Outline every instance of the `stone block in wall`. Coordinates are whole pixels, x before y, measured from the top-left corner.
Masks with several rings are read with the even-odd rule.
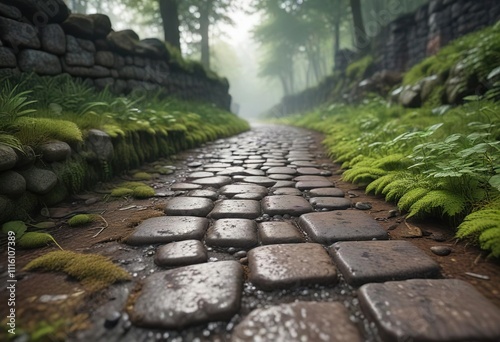
[[[12,49],[5,47],[0,47],[0,68],[13,68],[17,67],[17,62],[16,57]]]
[[[158,39],[154,38],[147,38],[149,39],[144,39],[140,42],[148,45],[154,48],[157,52],[157,57],[167,61],[170,60],[170,54],[168,50],[165,45],[165,43]],[[148,56],[151,57],[155,57],[153,56]]]
[[[5,17],[11,19],[17,20],[21,19],[22,15],[21,11],[16,7],[0,3],[0,16]]]
[[[40,75],[59,75],[62,71],[61,64],[58,56],[49,53],[44,51],[27,49],[21,51],[18,55],[18,60],[19,68],[24,72],[34,72]]]
[[[110,68],[114,67],[114,57],[112,52],[108,51],[97,51],[95,55],[95,64]]]
[[[119,70],[119,74],[120,78],[127,79],[143,80],[145,76],[144,69],[131,65],[127,65]]]
[[[114,54],[114,68],[116,69],[120,69],[125,66],[125,60],[123,56],[116,54]]]
[[[128,55],[124,57],[125,60],[125,64],[128,65],[132,65],[134,64],[134,60],[133,56]]]
[[[106,88],[107,87],[111,89],[112,89],[113,85],[114,87],[115,81],[113,77],[108,77],[104,78],[98,78],[94,80],[94,84],[95,86],[98,90],[102,90]]]
[[[76,38],[77,42],[81,49],[88,52],[94,53],[96,52],[96,48],[94,42],[91,40]]]
[[[101,14],[91,14],[88,16],[92,19],[94,26],[94,37],[97,38],[105,38],[112,30],[112,25],[110,19],[107,15]]]
[[[38,33],[37,28],[29,24],[23,23],[10,19],[0,17],[0,38],[9,46],[13,47],[16,51],[21,48],[28,48],[39,49],[41,45],[38,37]]]
[[[116,94],[122,94],[126,93],[127,87],[127,82],[123,80],[119,79],[116,79],[115,82],[114,86],[112,88],[112,92]]]
[[[16,153],[12,148],[5,145],[0,145],[0,171],[8,170],[12,168],[16,163],[18,159],[18,157]]]
[[[144,58],[138,56],[134,56],[133,59],[133,64],[138,67],[145,67],[146,63]]]
[[[110,76],[115,79],[119,78],[119,72],[115,69],[110,69]]]
[[[122,30],[124,31],[111,32],[108,34],[107,39],[114,51],[128,53],[126,54],[134,53],[134,49],[136,45],[139,41],[139,36],[132,30]]]
[[[22,72],[18,69],[20,68],[0,68],[0,79],[5,77],[6,78],[16,77],[20,75],[21,73]]]
[[[66,51],[66,36],[61,26],[57,24],[50,24],[41,28],[40,33],[41,45],[43,50],[50,53],[58,55],[63,55]]]
[[[160,57],[159,51],[153,46],[152,46],[147,43],[143,43],[145,42],[141,41],[137,43],[136,44],[134,48],[134,53],[138,54],[145,57],[151,57],[155,58],[156,57]]]
[[[64,72],[66,72],[71,75],[76,77],[89,78],[102,78],[110,76],[110,70],[104,67],[95,65],[92,67],[74,66],[68,65],[62,58],[61,62],[62,66]]]
[[[38,0],[1,0],[6,4],[14,6],[20,9],[26,19],[35,24],[41,26],[50,23],[59,23],[63,21],[68,17],[70,12],[64,0],[46,0],[42,1]]]
[[[63,57],[67,65],[72,66],[78,66],[91,67],[95,65],[94,54],[89,52],[83,51],[77,53],[71,52],[67,52]]]
[[[430,0],[429,2],[428,11],[429,15],[436,12],[441,11],[444,6],[443,0]]]
[[[0,194],[14,199],[21,197],[26,190],[26,182],[24,178],[20,174],[12,170],[8,170],[0,173]]]
[[[107,51],[111,50],[110,45],[106,39],[95,39],[94,42],[96,49],[96,51]]]
[[[66,142],[60,141],[52,141],[41,145],[39,148],[40,153],[45,161],[50,162],[58,162],[63,161],[70,157],[71,153],[71,147]]]
[[[93,39],[94,35],[94,22],[89,16],[82,14],[72,13],[61,25],[66,34],[74,36],[80,38],[89,39]]]
[[[32,168],[18,172],[23,176],[26,181],[26,186],[27,190],[33,192],[33,193],[42,195],[47,193],[56,186],[58,179],[54,172],[48,170],[32,167]]]

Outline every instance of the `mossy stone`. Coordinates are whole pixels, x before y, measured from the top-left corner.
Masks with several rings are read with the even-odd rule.
[[[0,194],[7,196],[11,198],[19,198],[26,190],[26,182],[24,178],[18,173],[10,170],[0,173]]]

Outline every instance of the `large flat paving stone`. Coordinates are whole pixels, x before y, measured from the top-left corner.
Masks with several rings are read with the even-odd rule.
[[[183,266],[202,263],[207,261],[207,251],[201,242],[197,240],[186,240],[184,241],[174,242],[158,247],[155,256],[154,262],[160,266],[172,267]]]
[[[237,218],[254,219],[260,216],[260,202],[253,200],[235,200],[231,199],[229,200],[223,200],[216,203],[214,207],[209,216],[215,219],[228,218]]]
[[[255,248],[248,253],[248,260],[250,272],[249,280],[259,288],[265,290],[271,290],[295,287],[305,285],[319,284],[328,285],[336,284],[337,280],[337,271],[331,259],[328,254],[320,244],[303,243],[301,244],[284,244],[263,246]]]
[[[388,234],[377,221],[366,214],[362,212],[351,210],[341,210],[343,211],[322,212],[303,214],[299,220],[299,225],[310,237],[313,241],[326,245],[330,245],[338,241],[371,240],[375,239],[382,240],[388,239]]]
[[[328,181],[328,179],[327,178],[323,176],[311,175],[301,175],[303,176],[298,176],[293,179],[293,180],[298,182],[301,181]]]
[[[285,167],[273,167],[269,169],[265,172],[269,175],[276,174],[278,174],[295,175],[297,172],[297,170],[293,168]]]
[[[266,187],[270,187],[276,184],[278,182],[277,181],[264,176],[248,176],[244,178],[243,177],[243,182],[255,184],[260,185]]]
[[[135,325],[152,328],[179,329],[192,325],[213,321],[228,320],[239,311],[242,291],[242,283],[243,273],[241,265],[235,261],[222,261],[214,263],[208,263],[183,267],[153,274],[144,281],[142,288],[136,298],[130,313],[131,320]]]
[[[180,182],[182,183],[175,183],[171,185],[170,190],[175,191],[187,191],[191,190],[200,189],[202,188],[202,185],[194,184],[190,183],[186,183]]]
[[[311,204],[303,197],[286,195],[276,195],[274,196],[267,196],[261,201],[263,212],[272,216],[275,215],[283,215],[288,214],[292,216],[299,216],[306,213],[313,211]]]
[[[177,197],[170,199],[165,207],[165,214],[173,216],[198,216],[202,217],[207,215],[214,207],[213,201],[207,198],[195,197]]]
[[[324,171],[314,167],[301,167],[296,170],[299,175],[322,175],[320,174]]]
[[[148,219],[139,224],[131,235],[126,238],[126,243],[132,245],[141,245],[167,243],[174,241],[193,239],[201,240],[205,234],[209,224],[209,221],[205,218],[195,217],[170,216],[166,217],[157,217]]]
[[[253,193],[262,194],[263,197],[267,195],[268,191],[266,187],[258,185],[242,184],[244,185],[229,185],[225,186],[220,189],[220,194],[230,197],[234,197],[233,196],[238,194]]]
[[[210,172],[200,171],[198,172],[193,172],[189,174],[188,174],[187,178],[191,180],[198,179],[206,178],[209,177],[213,177],[214,175],[214,173]]]
[[[204,186],[210,186],[215,188],[219,188],[225,185],[231,184],[232,182],[232,178],[227,176],[216,176],[214,177],[200,178],[192,181],[193,184],[196,184]]]
[[[300,243],[304,241],[304,237],[298,230],[293,223],[286,221],[271,221],[269,222],[263,222],[258,224],[258,229],[260,241],[265,245],[275,244]]]
[[[410,341],[417,342],[438,341],[442,342],[461,341],[500,341],[500,310],[479,293],[474,287],[463,281],[454,279],[422,280],[412,280],[392,282],[381,284],[368,284],[361,287],[358,292],[361,307],[367,317],[376,323],[383,341]]]
[[[355,241],[339,242],[330,247],[330,250],[337,266],[343,275],[347,283],[354,286],[359,286],[371,282],[380,282],[392,280],[401,280],[415,278],[434,278],[440,275],[440,266],[428,256],[419,248],[407,241],[396,240],[394,241]]]
[[[350,199],[337,197],[314,197],[309,200],[314,207],[318,209],[337,210],[344,210],[349,208],[353,205]]]
[[[341,342],[359,342],[364,341],[356,327],[350,320],[348,310],[340,303],[296,302],[291,304],[284,304],[252,311],[241,323],[236,326],[230,342],[277,341],[318,341]]]
[[[227,248],[232,247],[248,249],[257,245],[258,243],[257,226],[254,221],[246,219],[221,219],[214,222],[213,226],[208,229],[205,240],[206,244],[210,246]]]
[[[201,197],[208,198],[215,201],[218,197],[218,193],[216,191],[205,189],[207,190],[200,189],[198,190],[193,190],[188,193],[187,196],[192,197]]]
[[[296,188],[302,191],[305,190],[309,190],[317,188],[323,188],[334,187],[333,183],[327,180],[316,180],[312,181],[298,181],[295,185]]]
[[[317,189],[311,189],[309,193],[310,197],[344,197],[345,195],[344,191],[340,189],[336,188],[319,188]]]
[[[295,188],[278,188],[273,190],[273,195],[283,195],[298,196],[302,196],[302,192],[299,190]]]

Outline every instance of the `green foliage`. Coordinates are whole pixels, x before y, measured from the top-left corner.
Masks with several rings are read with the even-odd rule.
[[[20,237],[26,232],[27,228],[26,224],[22,221],[11,221],[4,223],[2,226],[2,232],[6,234],[10,231],[13,231],[18,238]]]
[[[139,180],[148,181],[152,179],[152,176],[149,174],[145,172],[137,172],[132,175],[132,176],[134,179]]]
[[[119,187],[112,190],[110,196],[113,197],[124,197],[132,195],[134,192],[134,190],[127,188]]]
[[[149,198],[154,196],[155,195],[155,191],[152,187],[148,186],[139,186],[134,188],[133,191],[132,195],[133,197],[142,199],[143,198]]]
[[[372,181],[379,177],[383,176],[387,173],[385,170],[373,167],[355,167],[355,168],[345,171],[343,175],[343,179],[350,182],[357,183],[364,183]]]
[[[78,214],[68,219],[68,223],[70,227],[76,227],[86,225],[96,220],[93,216],[94,215],[84,214]]]
[[[100,290],[114,283],[122,281],[126,281],[130,279],[130,275],[122,268],[113,264],[109,259],[100,255],[92,254],[84,254],[68,251],[58,251],[48,253],[32,261],[25,266],[24,271],[32,271],[36,270],[47,271],[63,272],[77,279],[86,287],[92,290]]]
[[[360,81],[366,76],[365,74],[367,70],[373,63],[373,58],[370,54],[352,63],[347,67],[346,72],[347,77],[351,80],[356,80]]]
[[[15,125],[18,132],[14,135],[24,144],[32,146],[37,146],[52,139],[64,141],[71,144],[81,142],[83,141],[82,133],[75,123],[64,120],[42,118],[24,117],[17,120]]]
[[[2,86],[0,89],[0,131],[11,130],[13,125],[17,122],[18,119],[32,113],[36,112],[36,109],[31,108],[36,101],[28,100],[29,91],[21,91],[18,85],[13,86],[9,80],[2,80]]]
[[[429,189],[428,189],[421,187],[417,187],[411,190],[402,195],[398,202],[398,206],[401,210],[408,211],[413,205],[427,194],[429,193]]]
[[[53,242],[60,248],[61,248],[56,241],[51,235],[47,233],[33,232],[25,232],[19,239],[18,237],[16,245],[20,248],[25,249],[30,249],[43,247]]]

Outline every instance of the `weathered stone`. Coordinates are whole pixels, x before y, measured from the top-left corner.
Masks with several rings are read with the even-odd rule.
[[[203,237],[208,227],[209,223],[206,218],[194,217],[189,217],[170,216],[166,217],[158,217],[147,219],[137,226],[134,232],[126,238],[126,243],[132,245],[141,245],[167,243],[174,241],[188,240],[192,239],[201,240]]]
[[[44,159],[49,162],[57,162],[66,160],[71,154],[71,148],[66,142],[58,141],[51,141],[40,146],[40,151]]]
[[[104,78],[110,76],[110,70],[101,66],[94,65],[93,67],[71,66],[66,63],[63,58],[61,61],[63,71],[68,73],[73,76],[87,78]]]
[[[13,6],[5,5],[7,4],[0,3],[0,16],[5,17],[11,19],[17,20],[21,19],[22,15],[21,11],[17,8]]]
[[[173,191],[180,191],[193,190],[200,189],[203,187],[200,185],[188,183],[174,183],[171,187],[170,189]]]
[[[328,179],[326,177],[317,175],[303,175],[301,176],[295,177],[293,180],[298,182],[303,181],[328,181]]]
[[[368,284],[361,287],[358,292],[361,306],[366,315],[376,324],[383,341],[396,341],[409,340],[417,342],[430,341],[498,341],[500,337],[500,310],[473,287],[464,281],[452,279],[424,280],[417,279],[404,281],[390,282],[382,284]]]
[[[401,280],[415,278],[434,278],[440,275],[440,270],[439,265],[435,262],[416,246],[407,241],[395,240],[393,241],[355,241],[339,242],[333,245],[330,249],[337,266],[344,276],[348,284],[356,286],[371,282],[381,282],[391,280]]]
[[[219,188],[232,182],[232,178],[225,176],[216,176],[214,177],[202,178],[193,180],[192,183],[207,186],[211,186],[217,188]]]
[[[115,83],[115,79],[112,77],[107,77],[103,78],[99,78],[94,80],[94,85],[97,89],[102,90],[106,88],[108,88],[112,89]]]
[[[134,31],[130,30],[124,30],[122,31],[114,32],[110,32],[107,37],[107,39],[113,48],[118,52],[133,53],[135,47],[139,41],[139,37]]]
[[[24,145],[22,149],[22,151],[16,150],[14,151],[17,155],[17,162],[15,165],[16,168],[26,168],[34,164],[36,160],[36,156],[34,151],[30,146]]]
[[[426,101],[430,96],[437,86],[438,86],[442,83],[441,78],[437,75],[432,75],[427,77],[426,77],[420,81],[421,85],[421,97],[422,101]]]
[[[270,179],[279,181],[280,180],[291,180],[295,177],[293,175],[281,174],[272,174],[268,176]]]
[[[346,198],[334,197],[314,197],[310,198],[310,202],[314,207],[318,209],[337,210],[344,210],[350,208],[352,204],[350,200]]]
[[[273,195],[281,195],[298,196],[302,196],[302,194],[299,189],[293,188],[278,188],[273,190]]]
[[[253,200],[223,200],[216,203],[214,209],[210,213],[210,217],[215,219],[226,218],[238,218],[253,219],[257,218],[260,214],[260,202]]]
[[[275,341],[319,341],[342,342],[359,342],[363,341],[362,337],[355,325],[351,322],[349,312],[341,303],[295,302],[291,304],[283,304],[253,311],[240,323],[236,326],[230,342]]]
[[[157,51],[156,55],[161,58],[165,60],[170,60],[170,54],[165,45],[161,40],[154,38],[149,38],[139,41],[143,44],[153,48]]]
[[[64,31],[68,34],[76,37],[88,39],[94,39],[94,22],[90,16],[83,14],[76,13],[72,13],[61,25]]]
[[[294,187],[296,184],[296,182],[292,181],[277,181],[272,187],[273,189],[284,188]]]
[[[18,160],[18,157],[16,153],[12,148],[5,145],[0,144],[0,171],[8,170],[9,169],[13,168]]]
[[[67,6],[63,0],[40,1],[36,0],[6,0],[6,2],[18,7],[26,18],[30,21],[39,26],[47,23],[59,23],[63,21],[68,17],[70,12]]]
[[[388,235],[378,222],[365,213],[351,210],[344,210],[341,211],[310,213],[301,216],[299,220],[299,225],[309,236],[313,241],[327,245],[340,241],[364,240],[381,239],[381,240],[388,239]]]
[[[399,97],[399,102],[402,106],[411,108],[415,108],[420,106],[421,104],[421,98],[420,94],[421,90],[420,86],[416,85],[414,86],[410,86],[404,87]]]
[[[52,54],[59,55],[63,55],[66,51],[66,36],[63,30],[60,25],[56,24],[50,24],[41,28],[40,35],[41,41],[41,45],[43,50]]]
[[[178,268],[173,270],[153,274],[146,279],[130,313],[132,322],[137,325],[152,328],[179,329],[189,326],[206,322],[228,320],[237,313],[240,307],[243,277],[242,266],[236,261],[222,261],[215,263],[208,263]]]
[[[295,175],[297,172],[297,170],[293,168],[285,167],[273,167],[269,169],[265,172],[269,175],[276,174],[278,174]]]
[[[85,144],[86,148],[93,152],[97,158],[97,159],[102,160],[111,161],[114,155],[114,150],[111,138],[108,134],[100,130],[94,129],[90,129],[87,134],[87,139],[86,137]]]
[[[309,193],[310,197],[344,197],[345,193],[341,190],[337,188],[320,188],[316,189],[311,189]]]
[[[261,176],[265,176],[266,173],[262,170],[254,169],[245,169],[243,173],[243,175],[250,176],[256,176],[254,177]]]
[[[248,249],[257,245],[258,244],[257,229],[256,224],[254,221],[246,219],[222,219],[214,222],[213,226],[209,228],[205,240],[207,245],[217,247],[226,247],[224,248],[232,247]]]
[[[207,215],[214,208],[214,204],[211,200],[207,198],[191,197],[177,197],[169,200],[165,208],[165,212],[167,215],[178,216],[198,216],[203,217]]]
[[[0,17],[0,39],[5,43],[16,51],[22,48],[26,48],[39,49],[41,45],[38,37],[38,33],[37,28],[29,24],[24,23],[9,19]]]
[[[286,244],[262,246],[251,250],[248,254],[249,267],[250,271],[249,280],[259,288],[265,290],[271,290],[316,284],[329,285],[334,285],[337,281],[337,276],[336,269],[326,251],[319,244],[305,243],[300,244]]]
[[[11,217],[15,207],[14,203],[16,203],[14,201],[5,196],[0,195],[0,222],[4,222],[8,221]]]
[[[333,183],[327,180],[319,180],[317,181],[300,181],[296,183],[295,187],[300,190],[309,190],[317,188],[323,188],[334,187]]]
[[[276,244],[299,243],[304,241],[302,234],[298,231],[294,224],[290,222],[270,221],[272,222],[265,222],[259,223],[258,228],[260,240],[263,245]]]
[[[217,192],[212,190],[191,190],[187,195],[187,196],[194,197],[203,197],[208,198],[214,201],[217,200],[218,196]]]
[[[232,199],[247,200],[255,200],[259,201],[260,200],[264,197],[262,194],[256,193],[246,193],[244,194],[237,194],[232,197]]]
[[[4,47],[0,47],[0,68],[13,68],[17,67],[17,62],[16,57],[13,51],[9,48]]]
[[[295,166],[300,167],[315,168],[319,166],[315,163],[309,161],[301,160],[296,160],[291,162],[291,165],[295,165]]]
[[[94,54],[83,50],[76,53],[74,52],[68,52],[64,55],[64,59],[67,65],[70,66],[79,66],[90,67],[94,66],[95,62],[94,58]]]
[[[46,194],[56,186],[58,180],[56,175],[51,171],[33,167],[26,170],[20,171],[19,172],[24,178],[26,181],[26,189],[32,193],[41,195]]]
[[[220,194],[225,196],[232,197],[237,194],[253,193],[262,194],[263,196],[267,195],[268,191],[265,187],[258,185],[229,185],[222,187],[220,190]]]
[[[0,173],[0,195],[4,195],[11,198],[19,198],[26,190],[26,182],[24,178],[18,173],[10,170]]]
[[[109,51],[97,51],[95,55],[95,63],[96,65],[100,65],[108,68],[112,68],[114,65],[114,54]]]
[[[299,168],[297,169],[297,173],[301,175],[321,175],[321,174],[323,171],[317,168],[309,167],[305,168]]]
[[[433,246],[429,249],[435,254],[441,256],[446,256],[450,254],[451,254],[452,250],[450,247],[446,246]]]
[[[87,16],[93,21],[94,31],[94,37],[99,38],[105,38],[112,30],[112,26],[110,18],[106,15],[97,13],[95,14],[91,14]]]
[[[27,49],[21,51],[18,56],[18,60],[19,66],[23,72],[34,72],[38,74],[45,75],[56,75],[62,73],[61,64],[59,58],[55,55],[42,51]]]
[[[262,208],[264,213],[268,214],[272,216],[277,215],[283,215],[288,214],[292,216],[299,216],[306,213],[313,211],[311,204],[303,197],[295,196],[282,195],[280,196],[271,196],[265,197],[262,201]]]
[[[174,242],[158,247],[155,256],[154,262],[159,266],[174,267],[203,263],[207,261],[207,253],[205,248],[201,242],[197,240],[186,240],[184,241]]]
[[[200,171],[198,172],[194,172],[187,175],[187,179],[192,180],[192,179],[196,179],[212,177],[214,176],[214,173],[212,172]]]
[[[243,182],[250,183],[267,187],[270,187],[276,184],[277,181],[264,176],[248,176],[243,179]]]

